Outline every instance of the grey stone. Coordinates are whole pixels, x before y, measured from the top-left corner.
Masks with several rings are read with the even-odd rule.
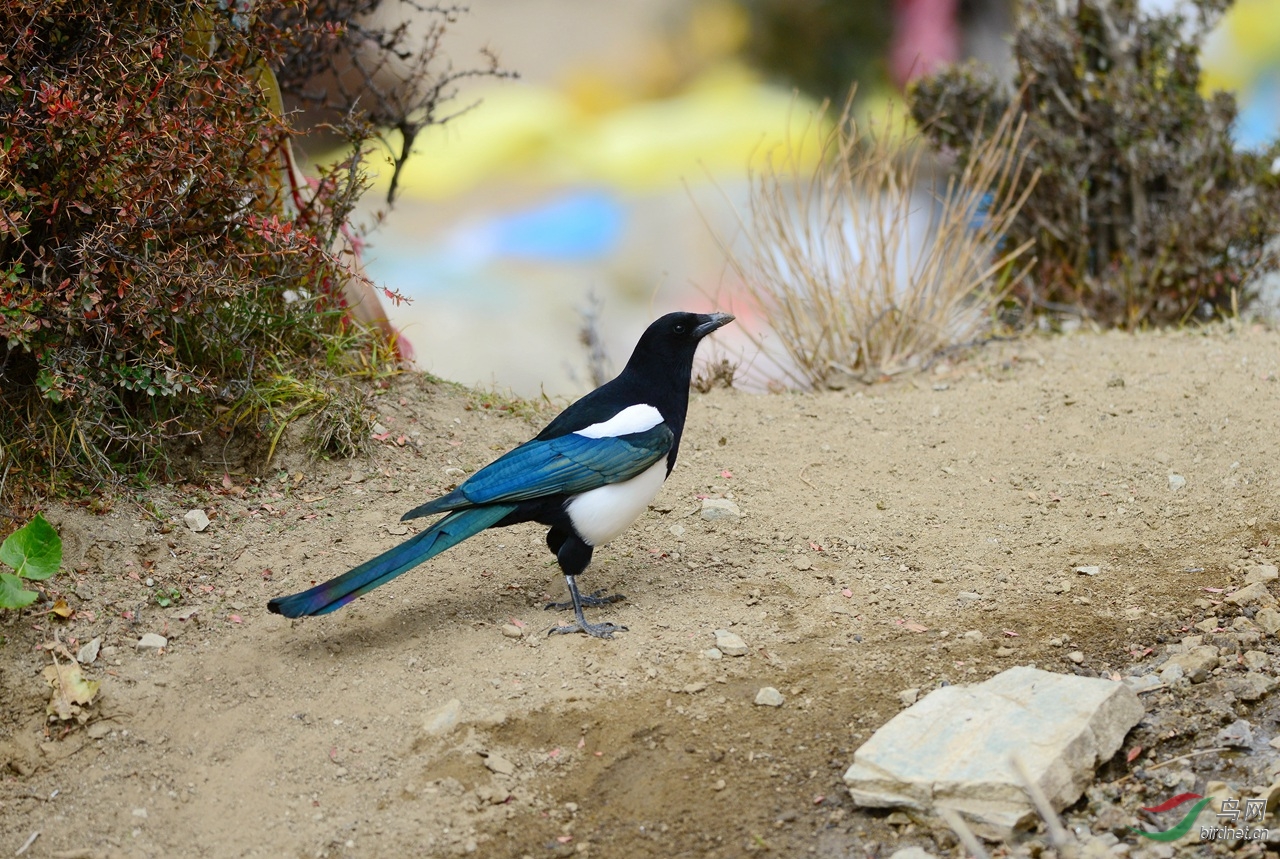
[[[744,656],[750,651],[742,638],[736,634],[724,629],[719,629],[715,631],[716,647],[724,655],[735,657]]]
[[[1268,670],[1271,666],[1271,658],[1269,654],[1263,651],[1255,650],[1248,650],[1243,654],[1242,661],[1247,670],[1254,671],[1263,671]]]
[[[910,706],[915,704],[919,698],[920,688],[913,687],[900,691],[897,695],[900,702],[905,706]]]
[[[722,498],[703,498],[700,513],[702,519],[710,521],[737,521],[742,519],[743,515],[737,504],[733,500]]]
[[[524,633],[522,629],[514,624],[508,623],[502,625],[501,630],[503,636],[510,638],[517,639],[522,638]]]
[[[191,531],[199,533],[205,531],[210,525],[210,520],[205,511],[201,509],[192,509],[187,512],[183,518],[186,525]]]
[[[460,723],[462,707],[459,699],[454,698],[424,715],[423,730],[428,736],[442,736],[448,734]]]
[[[890,857],[890,859],[936,859],[935,855],[916,845],[897,849]]]
[[[983,837],[1003,838],[1037,818],[1011,760],[1017,754],[1031,777],[1059,811],[1076,800],[1092,777],[1094,768],[1117,752],[1127,731],[1143,716],[1143,706],[1133,691],[1121,683],[1052,673],[1020,665],[977,685],[941,687],[892,719],[858,749],[844,779],[856,804],[871,807],[904,807],[926,814],[945,807],[964,815]]]
[[[1258,627],[1269,635],[1276,635],[1280,628],[1280,612],[1272,608],[1263,608],[1255,614],[1254,621]]]
[[[513,775],[516,769],[515,764],[501,756],[491,753],[485,759],[485,765],[490,771],[500,775]]]
[[[1124,678],[1122,682],[1137,693],[1139,693],[1157,688],[1164,684],[1160,675],[1153,673],[1137,676],[1128,676]]]
[[[759,689],[755,697],[754,702],[757,706],[780,707],[784,702],[784,698],[778,690],[773,687],[767,686]]]
[[[1280,572],[1276,566],[1267,564],[1255,566],[1245,573],[1245,584],[1264,583],[1277,580],[1280,576]]]
[[[1181,475],[1172,473],[1168,475],[1168,483],[1170,490],[1175,492],[1181,490],[1186,486],[1187,482],[1186,478]]]
[[[1243,748],[1247,748],[1253,745],[1253,729],[1251,724],[1243,719],[1238,719],[1219,731],[1215,737],[1215,745]]]
[[[1168,685],[1172,685],[1185,678],[1187,675],[1186,669],[1180,663],[1172,661],[1167,662],[1160,672],[1160,678],[1162,682]]]
[[[82,664],[92,664],[98,657],[102,642],[101,637],[94,637],[79,648],[76,655],[76,661]]]
[[[1256,672],[1249,672],[1242,675],[1230,677],[1226,683],[1226,688],[1239,700],[1245,702],[1256,702],[1277,688],[1280,682],[1274,677]]]
[[[157,651],[166,647],[168,642],[166,638],[155,633],[144,633],[134,647],[139,650],[148,650]]]
[[[1267,606],[1274,606],[1277,602],[1262,582],[1254,582],[1225,597],[1224,602],[1239,606],[1247,606],[1257,604]]]
[[[1217,648],[1211,645],[1200,645],[1189,648],[1186,652],[1173,654],[1166,664],[1165,672],[1169,665],[1180,665],[1184,671],[1186,677],[1193,683],[1199,683],[1204,681],[1219,663],[1219,652]]]

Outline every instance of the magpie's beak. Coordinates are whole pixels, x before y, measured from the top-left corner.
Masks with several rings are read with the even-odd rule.
[[[718,312],[699,316],[700,323],[694,328],[694,334],[700,338],[705,336],[725,325],[735,320],[735,317],[731,314]]]

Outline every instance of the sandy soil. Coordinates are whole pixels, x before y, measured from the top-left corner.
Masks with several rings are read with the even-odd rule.
[[[695,394],[680,463],[652,510],[597,558],[586,585],[625,593],[628,600],[590,614],[629,626],[614,641],[542,634],[554,621],[541,605],[565,590],[537,527],[488,532],[334,615],[295,623],[266,613],[265,600],[337,574],[405,536],[399,515],[532,434],[549,413],[521,417],[495,397],[405,376],[376,398],[389,437],[363,462],[315,463],[288,452],[269,476],[161,489],[98,516],[77,507],[46,511],[67,539],[66,573],[52,583],[77,612],[68,622],[34,610],[0,620],[0,854],[12,855],[38,830],[26,856],[168,857],[643,856],[886,855],[901,844],[953,851],[945,832],[853,807],[839,779],[858,744],[901,708],[899,691],[983,679],[1017,663],[1106,677],[1158,660],[1163,644],[1220,607],[1211,589],[1239,586],[1245,564],[1276,557],[1280,335],[1256,328],[1205,334],[1081,335],[992,345],[923,376],[824,395]],[[88,673],[103,683],[85,727],[47,723],[44,646],[57,638],[74,650],[97,635],[105,646]],[[698,515],[702,496],[731,496],[745,515],[740,522],[706,522]],[[750,648],[746,657],[707,658],[718,628],[736,631]],[[453,698],[461,705],[458,725],[434,734],[425,723]],[[197,535],[181,523],[190,507],[207,510],[214,524]],[[1163,734],[1146,738],[1148,756],[1168,757],[1178,742]],[[776,686],[786,700],[779,709],[752,704],[761,686]],[[134,649],[148,631],[169,637],[161,653]],[[162,609],[155,596],[177,591],[178,602]]]

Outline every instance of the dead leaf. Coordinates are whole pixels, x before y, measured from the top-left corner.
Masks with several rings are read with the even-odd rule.
[[[75,612],[67,604],[64,598],[58,597],[50,611],[60,617],[65,619],[70,617]]]
[[[60,662],[55,659],[54,664],[46,667],[43,673],[53,692],[46,712],[62,721],[76,720],[82,722],[88,717],[82,708],[92,703],[99,689],[99,682],[85,679],[79,665],[73,660]]]

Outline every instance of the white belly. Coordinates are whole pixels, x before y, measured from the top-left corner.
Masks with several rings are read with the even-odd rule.
[[[642,473],[627,481],[605,486],[580,494],[567,503],[566,508],[571,521],[578,534],[592,546],[600,546],[614,539],[631,525],[656,496],[667,475],[667,463],[665,455]]]

